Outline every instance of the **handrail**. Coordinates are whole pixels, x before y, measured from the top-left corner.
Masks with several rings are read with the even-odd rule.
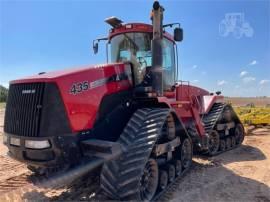
[[[201,114],[202,109],[201,111],[202,107],[199,101],[197,96],[193,95],[191,96],[194,97],[198,106],[198,110]]]
[[[189,89],[190,85],[190,81],[179,80],[175,83],[180,86],[181,86],[180,90],[180,94],[182,97],[183,93],[183,85],[186,84],[187,84],[188,88],[186,97],[187,95],[189,98],[190,94],[190,87]]]

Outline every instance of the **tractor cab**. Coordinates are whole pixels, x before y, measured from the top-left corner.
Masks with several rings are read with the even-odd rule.
[[[122,24],[122,21],[114,17],[112,17],[105,20],[105,21],[112,26],[108,38],[103,38],[95,40],[93,44],[94,52],[97,52],[97,42],[101,40],[108,40],[107,51],[107,61],[114,63],[122,63],[129,62],[132,64],[134,77],[134,82],[136,86],[141,85],[145,82],[145,78],[150,71],[153,65],[152,49],[153,31],[153,26],[148,24],[138,23],[134,23]],[[173,24],[163,26],[163,37],[161,42],[162,58],[162,69],[163,75],[162,79],[163,91],[171,91],[172,87],[175,83],[178,77],[177,72],[177,46],[175,41],[180,38],[176,36],[174,37],[170,34],[164,30],[166,26],[173,26]],[[182,34],[182,32],[177,35]]]

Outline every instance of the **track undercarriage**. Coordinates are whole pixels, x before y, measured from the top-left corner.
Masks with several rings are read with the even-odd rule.
[[[207,134],[208,134],[208,150],[203,152],[209,154],[207,155],[213,156],[232,149],[237,147],[243,142],[244,138],[244,128],[236,114],[231,106],[227,104],[221,103],[215,103],[207,115],[203,117],[204,126]]]
[[[109,198],[121,200],[138,200],[140,201],[151,200],[160,192],[166,189],[167,186],[190,167],[192,159],[192,144],[188,135],[183,133],[184,130],[177,131],[176,123],[170,109],[162,109],[158,108],[154,109],[146,108],[137,110],[132,117],[120,137],[118,141],[123,147],[124,151],[123,155],[117,159],[104,164],[101,173],[101,187]]]

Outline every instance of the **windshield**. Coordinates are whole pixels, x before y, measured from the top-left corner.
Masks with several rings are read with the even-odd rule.
[[[147,67],[151,66],[152,64],[151,43],[152,33],[141,33],[133,32],[131,33],[127,33],[118,35],[112,38],[110,42],[111,46],[111,62],[115,63],[116,62],[122,62],[129,61],[133,64],[133,68],[135,79],[135,83],[138,84],[142,81],[146,71],[147,71]],[[168,39],[164,38],[162,42],[163,58],[163,71],[164,89],[170,88],[175,82],[175,69],[174,46],[173,42],[169,41]]]
[[[125,33],[127,34],[123,34],[115,36],[111,41],[111,58],[112,62],[118,62],[129,61],[133,59],[134,59],[138,62],[143,64],[140,65],[147,66],[151,66],[151,35],[148,33]]]
[[[145,70],[147,66],[151,66],[152,61],[151,48],[151,33],[125,33],[127,34],[123,34],[115,36],[111,41],[111,62],[122,62],[129,61],[133,64],[135,71],[136,83],[138,83],[142,81]]]

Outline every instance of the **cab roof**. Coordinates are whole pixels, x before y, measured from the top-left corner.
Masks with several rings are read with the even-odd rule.
[[[114,36],[125,33],[135,32],[152,33],[153,31],[152,25],[143,23],[125,23],[127,24],[122,24],[122,25],[116,28],[112,28],[110,31],[108,39],[111,40]],[[163,34],[164,34],[164,37],[175,43],[173,36],[169,33],[165,31]]]

